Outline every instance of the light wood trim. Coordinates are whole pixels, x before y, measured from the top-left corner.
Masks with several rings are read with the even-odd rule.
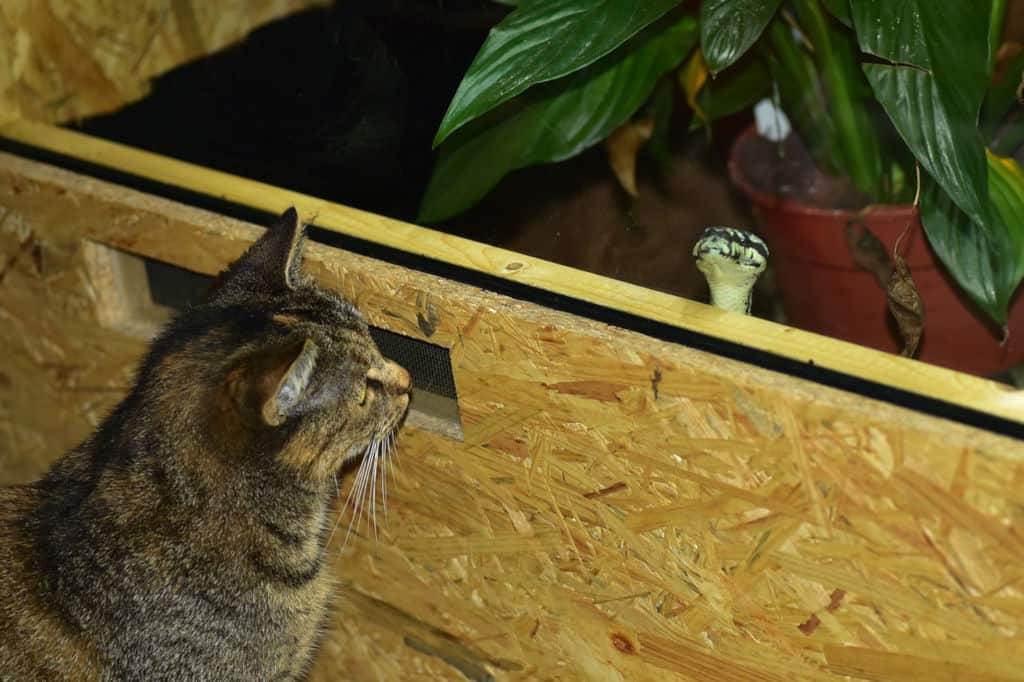
[[[722,311],[704,304],[362,211],[292,191],[46,124],[21,119],[0,127],[0,136],[120,171],[274,213],[294,204],[302,216],[322,228],[480,272],[529,285],[602,306],[715,337],[946,402],[1024,423],[1024,393],[988,380],[763,320]]]

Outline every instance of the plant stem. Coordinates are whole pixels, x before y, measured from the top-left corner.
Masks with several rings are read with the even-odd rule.
[[[989,21],[989,75],[994,68],[1004,28],[1006,13],[1007,0],[992,0]]]
[[[814,47],[815,57],[820,67],[831,103],[836,126],[834,141],[835,150],[844,162],[845,170],[858,188],[876,200],[880,199],[882,164],[878,140],[862,99],[853,92],[859,82],[864,78],[851,45],[830,24],[817,0],[804,0],[793,4],[802,28]]]

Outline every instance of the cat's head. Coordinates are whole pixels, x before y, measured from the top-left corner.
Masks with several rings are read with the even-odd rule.
[[[179,341],[163,353],[165,366],[176,369],[176,381],[209,384],[205,399],[214,401],[209,413],[222,450],[230,449],[232,439],[251,446],[307,479],[324,482],[347,460],[360,454],[371,444],[391,437],[399,426],[409,406],[410,377],[405,369],[381,356],[359,311],[335,292],[320,287],[301,271],[305,232],[294,209],[289,209],[237,260],[219,276],[204,303],[185,313],[166,336]]]

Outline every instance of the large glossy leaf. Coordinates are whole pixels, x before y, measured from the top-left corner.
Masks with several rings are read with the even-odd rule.
[[[846,26],[851,28],[853,27],[852,18],[850,12],[850,0],[822,0],[822,3],[830,14]]]
[[[718,73],[738,60],[758,39],[778,9],[782,0],[706,0],[702,3],[700,13],[701,35],[701,45],[708,68],[713,73]]]
[[[660,76],[678,65],[697,40],[697,27],[694,18],[684,17],[671,23],[660,22],[599,62],[565,79],[538,87],[509,103],[503,108],[457,132],[443,146],[421,206],[419,221],[436,222],[461,212],[479,200],[509,171],[529,165],[557,161],[570,157],[605,138],[639,108],[648,97]]]
[[[608,54],[678,4],[678,0],[537,0],[523,3],[492,30],[463,78],[435,137],[435,147],[461,126],[535,85],[563,77],[589,65]]]
[[[921,164],[957,205],[977,223],[983,224],[987,218],[988,192],[983,144],[977,129],[978,115],[987,79],[988,24],[990,0],[951,1],[921,0],[851,0],[851,11],[861,49],[891,63],[865,65],[864,70],[877,97],[904,140]]]
[[[993,209],[991,219],[987,225],[979,226],[960,210],[936,182],[926,179],[921,199],[922,221],[930,243],[955,279],[974,302],[1002,327],[1006,324],[1009,302],[1024,276],[1024,174],[1015,161],[989,154],[987,159],[988,173],[988,187]]]

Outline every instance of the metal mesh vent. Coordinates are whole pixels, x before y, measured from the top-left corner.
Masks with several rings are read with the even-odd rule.
[[[414,387],[446,398],[457,399],[457,394],[448,349],[421,340],[408,337],[383,329],[370,326],[370,333],[382,355],[400,364],[410,373]]]

